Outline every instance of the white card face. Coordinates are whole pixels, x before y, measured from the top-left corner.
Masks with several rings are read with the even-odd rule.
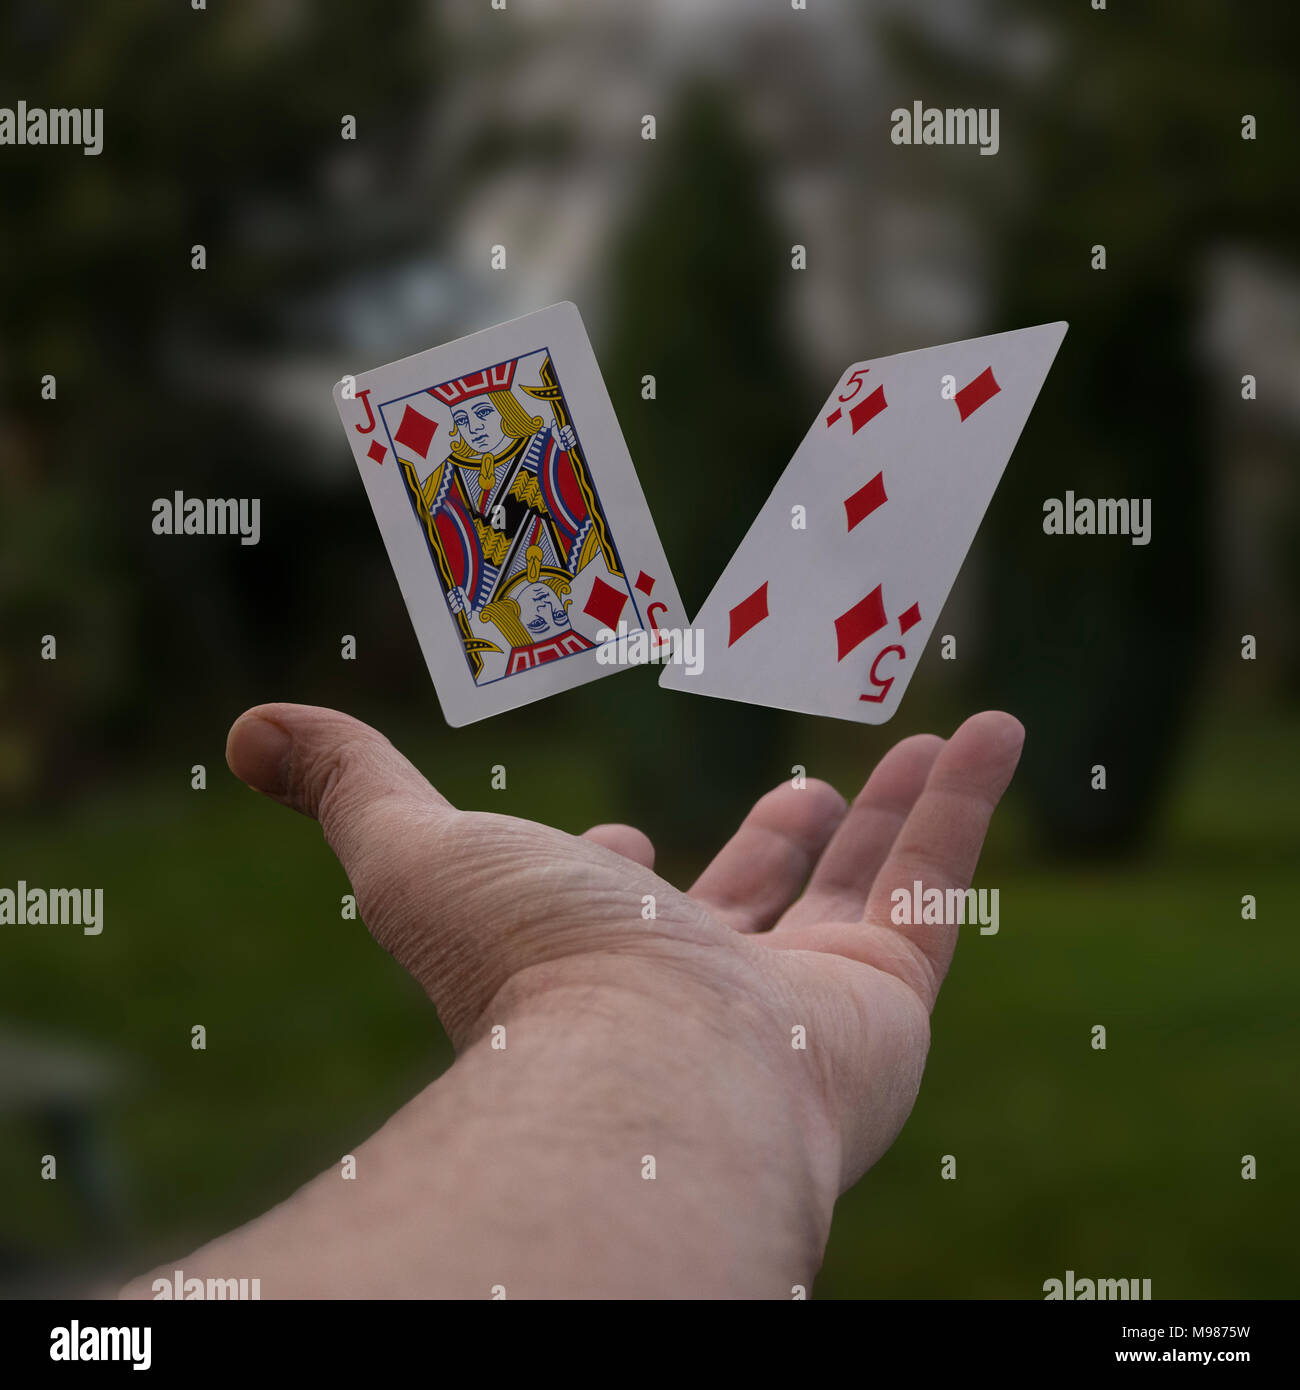
[[[334,387],[335,400],[448,724],[458,726],[528,703],[620,669],[610,658],[636,646],[612,637],[683,624],[681,602],[576,306],[562,303],[358,376],[348,397],[346,379]]]
[[[694,622],[702,632],[702,661],[697,676],[681,665],[666,666],[660,684],[672,688],[866,723],[884,723],[895,713],[1067,329],[1055,323],[853,364],[845,371]]]

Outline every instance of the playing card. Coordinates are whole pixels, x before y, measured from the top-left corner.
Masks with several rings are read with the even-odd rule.
[[[868,723],[884,723],[895,713],[1066,331],[1066,323],[1054,323],[857,363],[845,371],[695,620],[703,647],[697,676],[682,666],[665,667],[661,686]]]
[[[338,383],[333,394],[446,719],[456,727],[553,694],[629,665],[627,635],[683,624],[680,599],[577,308],[561,303]]]

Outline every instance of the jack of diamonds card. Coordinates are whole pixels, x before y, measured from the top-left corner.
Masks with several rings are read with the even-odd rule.
[[[868,723],[882,723],[893,717],[1065,334],[1066,324],[1055,323],[853,364],[841,377],[695,621],[703,636],[703,669],[696,678],[679,667],[665,667],[662,686]]]
[[[677,591],[577,309],[565,302],[339,383],[334,397],[448,723],[456,727],[580,684],[617,669],[600,651],[617,649],[617,636],[681,625],[683,614]]]

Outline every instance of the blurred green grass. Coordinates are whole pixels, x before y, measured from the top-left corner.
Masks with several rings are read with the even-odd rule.
[[[931,1057],[916,1110],[893,1149],[840,1204],[817,1293],[821,1297],[1042,1298],[1042,1282],[1072,1269],[1081,1276],[1151,1278],[1154,1298],[1295,1297],[1299,1281],[1295,1082],[1299,1047],[1300,943],[1297,939],[1300,729],[1291,717],[1213,708],[1202,712],[1159,835],[1141,858],[1103,866],[1034,862],[1014,800],[996,823],[976,883],[1000,889],[1001,925],[996,937],[965,932],[935,1016]],[[1256,895],[1259,919],[1242,921],[1241,896]],[[1256,1180],[1240,1177],[1244,1153],[1258,1160]],[[1105,1052],[1090,1047],[1095,1024],[1108,1029]],[[939,1177],[945,1153],[957,1159],[956,1180]]]
[[[1155,1297],[1294,1296],[1297,1284],[1294,1092],[1300,952],[1295,930],[1299,726],[1291,717],[1207,711],[1193,738],[1159,838],[1141,857],[1110,866],[1041,862],[1014,798],[992,836],[976,883],[1001,890],[1000,934],[964,934],[935,1019],[933,1050],[919,1105],[895,1147],[839,1206],[818,1297],[1041,1297],[1043,1280],[1065,1274],[1152,1278]],[[154,776],[83,803],[59,819],[4,824],[6,883],[102,885],[106,930],[93,940],[70,928],[0,928],[0,1012],[7,1026],[119,1060],[126,1083],[108,1118],[108,1137],[121,1160],[134,1264],[172,1256],[263,1209],[349,1150],[451,1060],[424,996],[339,908],[348,884],[314,826],[236,786],[223,769],[209,767],[209,790],[190,792],[187,769],[166,784]],[[4,1220],[5,1243],[72,1253],[79,1233],[65,1184],[34,1182],[42,1141],[13,1123],[0,1146],[0,1181],[15,1195]],[[511,761],[511,813],[562,815],[568,830],[605,817],[609,774],[538,751]],[[494,805],[482,768],[447,764],[443,748],[441,784],[461,804]],[[433,740],[397,737],[424,767],[435,765]],[[1260,919],[1241,921],[1240,896],[1256,893]],[[697,863],[663,865],[668,877],[687,882]],[[1260,1176],[1242,1181],[1240,1158],[1255,1154]],[[942,1155],[956,1156],[957,1180],[940,1180]],[[207,1051],[190,1049],[190,1028],[206,1026]],[[1108,1050],[1091,1049],[1091,1028],[1106,1025]]]

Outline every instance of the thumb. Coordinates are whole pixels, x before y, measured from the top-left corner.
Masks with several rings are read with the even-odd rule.
[[[598,845],[507,816],[462,812],[452,807],[384,737],[363,723],[332,710],[277,703],[254,708],[237,719],[228,738],[227,759],[236,776],[273,799],[316,819],[349,877],[361,917],[373,937],[426,989],[457,1049],[479,1032],[485,1010],[507,983],[527,969],[588,950],[609,948],[612,928],[592,938],[588,906],[591,901],[636,902],[641,879],[657,893],[668,887],[642,867],[649,855],[620,860]]]
[[[422,822],[456,814],[451,806],[386,738],[359,720],[330,709],[289,704],[266,704],[247,711],[231,726],[225,755],[232,772],[251,787],[318,821],[327,841],[350,876],[366,870],[368,860],[380,851],[385,835],[416,813]]]
[[[421,982],[439,1005],[435,960],[438,938],[448,935],[432,906],[438,896],[431,892],[431,846],[446,835],[460,815],[380,733],[354,718],[327,709],[289,704],[267,704],[245,712],[232,726],[227,741],[227,760],[233,772],[254,789],[316,820],[350,880],[363,922],[381,946]]]

